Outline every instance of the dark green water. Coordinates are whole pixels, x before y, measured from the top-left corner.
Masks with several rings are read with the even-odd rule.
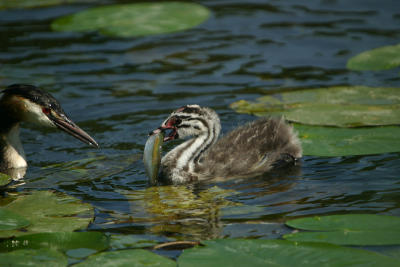
[[[292,217],[331,214],[362,213],[384,214],[400,216],[400,153],[328,158],[304,156],[301,166],[288,173],[276,173],[257,178],[192,186],[149,188],[141,159],[142,151],[149,131],[157,127],[172,110],[185,104],[198,104],[215,108],[220,115],[224,132],[255,118],[248,115],[237,114],[229,108],[229,104],[240,99],[252,100],[269,91],[282,91],[338,85],[358,85],[400,87],[399,69],[379,72],[362,72],[348,71],[345,67],[348,58],[359,53],[379,46],[397,44],[400,39],[400,2],[396,0],[375,1],[371,0],[233,1],[198,1],[212,10],[212,17],[199,27],[181,33],[126,39],[105,37],[95,33],[57,33],[50,30],[50,22],[57,17],[85,9],[91,5],[67,5],[36,9],[0,11],[0,83],[3,88],[10,83],[29,83],[38,85],[51,92],[59,99],[67,113],[99,142],[102,150],[95,150],[62,133],[26,126],[21,133],[30,166],[24,183],[19,189],[52,189],[65,192],[96,206],[96,217],[90,229],[113,233],[138,234],[159,240],[202,239],[221,237],[246,237],[277,238],[290,230],[281,223]],[[100,157],[90,163],[72,162],[94,157]],[[73,171],[79,166],[86,166],[87,172]],[[97,1],[106,4],[127,1]],[[166,150],[174,145],[168,144]]]

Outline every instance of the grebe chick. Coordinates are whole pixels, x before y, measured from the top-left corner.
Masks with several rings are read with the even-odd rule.
[[[34,86],[30,85],[14,84],[1,91],[3,94],[0,100],[0,172],[11,175],[15,179],[23,178],[27,165],[24,151],[19,136],[19,128],[21,122],[28,122],[47,127],[58,128],[64,131],[78,139],[97,148],[98,146],[97,142],[68,118],[57,100],[50,94]]]
[[[300,142],[292,127],[281,118],[262,118],[237,128],[218,140],[221,128],[219,117],[215,111],[209,108],[196,105],[187,105],[176,110],[164,121],[160,127],[152,132],[171,130],[171,132],[164,137],[164,141],[173,140],[178,138],[193,137],[179,145],[165,155],[161,161],[161,179],[168,183],[178,184],[215,178],[252,177],[262,174],[284,164],[295,164],[298,159],[302,157],[302,150]]]

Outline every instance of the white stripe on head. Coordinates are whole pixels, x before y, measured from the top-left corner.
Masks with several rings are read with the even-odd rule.
[[[41,106],[37,104],[30,101],[30,100],[23,98],[19,98],[22,103],[23,109],[23,113],[22,117],[23,121],[24,121],[35,124],[53,128],[56,127],[55,125],[44,113]]]

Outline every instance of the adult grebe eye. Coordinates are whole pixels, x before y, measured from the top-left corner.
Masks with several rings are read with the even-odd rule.
[[[46,107],[42,108],[42,112],[47,115],[50,114],[50,110],[51,112],[50,108],[44,108]]]

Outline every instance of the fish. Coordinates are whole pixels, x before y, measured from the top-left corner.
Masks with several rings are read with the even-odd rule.
[[[164,137],[164,131],[157,130],[152,132],[146,142],[143,155],[143,159],[145,170],[150,182],[150,184],[154,185],[157,183],[161,161],[162,148]]]

